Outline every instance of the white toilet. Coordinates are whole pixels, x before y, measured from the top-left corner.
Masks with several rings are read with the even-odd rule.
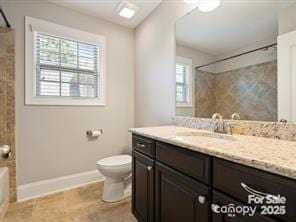
[[[117,155],[102,159],[97,162],[97,167],[100,172],[105,176],[105,179],[102,199],[106,202],[113,202],[118,201],[130,196],[131,192],[131,161],[132,159],[130,155]]]

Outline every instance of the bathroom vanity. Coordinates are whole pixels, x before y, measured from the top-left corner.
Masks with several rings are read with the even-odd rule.
[[[212,133],[205,131],[173,126],[155,127],[132,129],[133,157],[132,165],[133,169],[132,212],[139,221],[152,222],[206,222],[210,221],[215,222],[231,221],[272,222],[277,221],[292,222],[296,221],[296,147],[295,142],[291,142],[257,137],[232,135],[231,136]],[[244,215],[230,211],[221,213],[221,206],[257,206],[254,216]],[[259,196],[268,197],[277,202],[266,208],[254,202],[248,203],[248,194],[255,194]],[[283,205],[280,199],[286,197],[286,201]]]

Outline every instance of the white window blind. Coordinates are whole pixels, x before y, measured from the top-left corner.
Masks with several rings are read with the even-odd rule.
[[[187,76],[186,72],[187,68],[186,65],[182,64],[176,64],[176,101],[181,103],[187,101],[187,83],[186,76]]]
[[[36,85],[36,96],[57,97],[74,97],[95,98],[99,97],[98,92],[99,92],[98,88],[99,86],[98,82],[99,74],[98,63],[99,49],[97,45],[93,45],[48,35],[43,33],[35,32],[35,39],[36,79],[35,83]]]
[[[105,51],[106,41],[105,37],[100,35],[34,18],[26,16],[25,23],[25,105],[51,105],[74,106],[106,106],[106,59]]]

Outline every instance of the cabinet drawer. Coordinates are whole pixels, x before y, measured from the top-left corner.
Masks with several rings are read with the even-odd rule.
[[[207,184],[210,184],[210,169],[211,157],[203,154],[181,148],[173,145],[160,142],[156,142],[156,159],[161,162],[166,164],[173,168],[198,180]]]
[[[292,222],[296,222],[296,191],[296,181],[291,179],[280,176],[263,171],[255,169],[250,167],[244,166],[220,159],[214,158],[213,163],[213,187],[222,191],[247,204],[249,194],[256,193],[265,196],[263,195],[269,194],[277,196],[278,195],[282,196],[286,198],[286,202],[285,206],[286,210],[286,215],[280,215],[274,216],[282,221]]]
[[[133,135],[132,140],[132,145],[133,149],[137,150],[138,151],[151,157],[155,157],[155,141],[152,139],[137,135]]]

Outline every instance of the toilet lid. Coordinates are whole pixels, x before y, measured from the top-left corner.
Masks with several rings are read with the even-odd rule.
[[[117,156],[113,156],[102,159],[98,161],[97,162],[98,165],[111,166],[115,166],[119,165],[130,164],[131,162],[131,156],[129,155],[115,155]]]

